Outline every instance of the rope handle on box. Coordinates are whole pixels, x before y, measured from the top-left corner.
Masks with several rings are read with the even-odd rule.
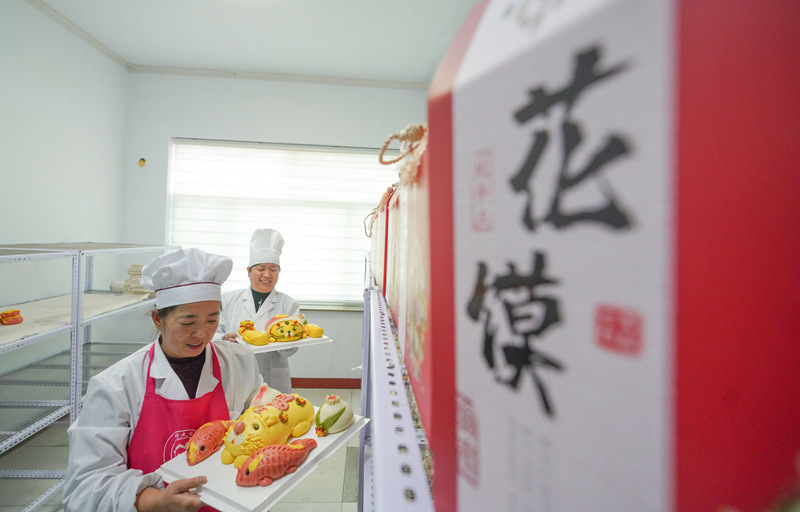
[[[372,230],[375,219],[380,211],[383,209],[395,190],[397,183],[387,188],[377,206],[365,217],[364,222],[365,235],[370,239],[372,235]]]
[[[371,238],[373,225],[376,217],[393,195],[399,184],[407,185],[415,181],[421,157],[427,146],[427,123],[421,124],[411,123],[398,133],[387,138],[382,147],[379,156],[379,162],[384,165],[390,165],[405,160],[399,165],[398,172],[401,181],[388,187],[377,206],[364,219],[365,236]],[[384,160],[384,154],[393,140],[398,140],[401,144],[401,155],[394,160]]]
[[[379,155],[379,162],[384,165],[390,165],[398,162],[410,154],[417,149],[427,132],[427,124],[419,124],[411,123],[404,129],[386,139]],[[401,155],[395,159],[388,161],[384,160],[384,155],[392,140],[398,140],[401,144]]]

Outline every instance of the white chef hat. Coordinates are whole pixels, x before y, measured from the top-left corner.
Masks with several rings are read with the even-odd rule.
[[[142,268],[141,285],[146,289],[156,291],[156,307],[160,309],[171,306],[209,300],[221,300],[221,285],[231,273],[233,260],[224,256],[207,253],[199,249],[186,248],[164,254],[155,258]]]
[[[284,240],[281,234],[276,230],[267,228],[265,229],[256,229],[251,236],[250,247],[250,258],[248,268],[258,264],[271,263],[280,265],[280,256],[284,244]]]

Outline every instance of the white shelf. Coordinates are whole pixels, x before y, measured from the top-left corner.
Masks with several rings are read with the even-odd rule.
[[[0,325],[0,353],[6,351],[2,346],[9,345],[15,347],[26,338],[36,335],[44,335],[51,331],[57,331],[50,334],[58,334],[62,332],[68,332],[72,322],[72,294],[66,294],[48,298],[4,307],[4,310],[13,309],[19,309],[24,322],[14,325]],[[148,299],[147,295],[137,294],[101,294],[83,293],[83,322],[92,321],[109,314],[127,312],[122,309],[132,305],[144,306],[144,302],[154,304],[153,300]]]
[[[410,403],[405,384],[406,370],[399,358],[394,334],[391,328],[390,314],[384,298],[377,288],[365,289],[365,356],[366,385],[362,385],[362,412],[369,415],[372,421],[365,434],[360,464],[363,487],[362,510],[402,512],[406,511],[433,512],[434,506],[427,473],[423,463],[422,446],[427,444],[424,433],[415,429]]]

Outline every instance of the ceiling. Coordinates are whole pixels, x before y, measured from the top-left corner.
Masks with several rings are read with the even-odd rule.
[[[468,13],[480,0],[105,0],[26,0],[32,5],[130,70],[136,72],[195,74],[353,83],[416,88],[427,88],[440,62]]]

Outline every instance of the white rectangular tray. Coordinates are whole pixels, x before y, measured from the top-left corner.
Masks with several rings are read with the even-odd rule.
[[[193,466],[189,466],[184,453],[163,464],[160,469],[165,482],[170,483],[176,480],[206,475],[208,482],[197,490],[202,502],[223,512],[257,512],[266,511],[275,504],[316,469],[323,460],[329,457],[344,445],[368,423],[369,419],[356,415],[353,424],[345,431],[323,437],[318,437],[313,426],[302,438],[314,438],[317,442],[317,447],[310,452],[307,459],[298,468],[296,472],[277,479],[269,486],[243,487],[236,485],[235,481],[237,470],[232,464],[224,465],[221,461],[221,450],[213,454],[207,459]]]
[[[299,348],[329,343],[333,340],[325,336],[317,338],[307,338],[295,341],[287,342],[276,342],[265,345],[254,345],[241,341],[239,342],[242,344],[251,347],[254,353],[261,353],[287,349],[292,348]]]

